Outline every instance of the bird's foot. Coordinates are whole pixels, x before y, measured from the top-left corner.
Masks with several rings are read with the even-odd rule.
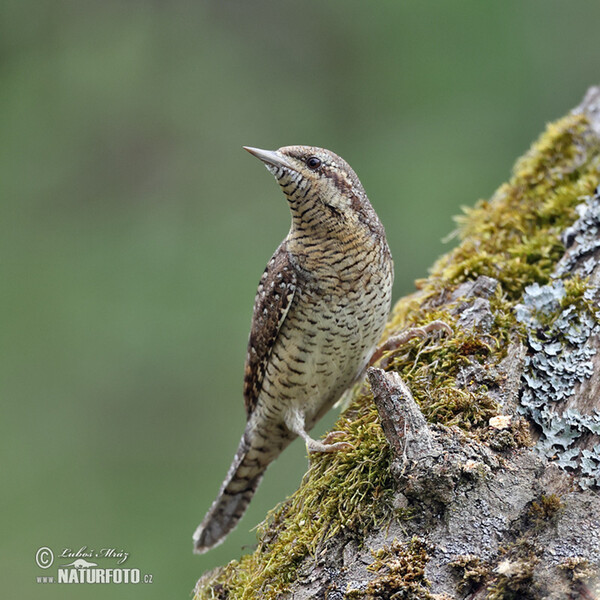
[[[450,336],[453,332],[451,328],[445,321],[435,320],[421,327],[410,328],[404,331],[400,334],[389,338],[379,347],[374,352],[367,366],[371,366],[380,360],[385,353],[398,348],[405,344],[410,340],[417,337],[422,338],[426,338],[430,332],[441,331]],[[381,365],[384,367],[387,365]]]
[[[332,431],[321,441],[315,440],[309,437],[305,438],[307,451],[310,453],[329,453],[352,449],[355,447],[348,442],[340,441],[341,442],[329,443],[333,440],[341,436],[345,435],[345,432],[337,431]]]
[[[303,438],[305,442],[308,453],[328,453],[352,449],[353,447],[350,443],[342,441],[333,443],[328,443],[344,435],[344,432],[338,431],[331,432],[325,437],[323,441],[314,440],[307,432],[305,428],[305,417],[303,412],[297,407],[291,407],[285,414],[285,422],[290,431]]]

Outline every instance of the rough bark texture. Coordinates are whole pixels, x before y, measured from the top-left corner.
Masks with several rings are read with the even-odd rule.
[[[514,177],[487,202],[480,203],[464,221],[461,244],[436,264],[418,292],[398,302],[387,333],[441,319],[453,327],[454,335],[437,334],[427,341],[416,340],[371,369],[337,426],[358,449],[345,455],[315,459],[300,490],[274,513],[264,527],[257,552],[203,577],[196,587],[196,598],[398,598],[541,599],[600,598],[600,331],[598,311],[600,296],[600,88],[591,88],[580,106],[550,128],[528,154],[516,164]]]

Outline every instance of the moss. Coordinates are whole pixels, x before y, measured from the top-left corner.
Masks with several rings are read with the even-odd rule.
[[[561,302],[561,312],[572,306],[575,306],[577,312],[587,312],[595,317],[598,323],[599,316],[597,312],[597,307],[588,295],[590,288],[588,277],[583,277],[577,274],[570,278],[564,280],[565,296]]]
[[[536,566],[539,561],[537,557],[538,551],[536,547],[524,538],[520,538],[508,548],[504,549],[504,559],[494,568],[495,577],[487,589],[488,594],[485,600],[527,600],[542,597],[534,582],[534,574]]]
[[[292,580],[299,562],[307,555],[315,555],[325,547],[327,539],[341,532],[351,537],[361,538],[370,529],[381,522],[393,509],[391,505],[393,485],[389,471],[389,450],[376,419],[374,405],[359,396],[354,407],[344,413],[338,425],[355,447],[353,451],[313,456],[311,465],[300,488],[288,500],[271,512],[259,530],[261,541],[256,552],[230,564],[219,574],[218,580],[233,598],[273,598],[283,591]],[[205,586],[197,592],[197,598],[211,598],[211,586]]]
[[[460,577],[458,589],[463,594],[467,594],[474,591],[489,577],[491,569],[489,564],[485,561],[478,557],[473,555],[463,555],[458,557],[448,565],[455,569],[460,573]]]
[[[564,508],[564,504],[560,498],[555,494],[548,495],[542,495],[539,500],[532,502],[529,511],[529,517],[535,527],[539,528],[547,526],[549,524],[555,523],[561,510]]]
[[[390,598],[408,598],[416,600],[434,600],[428,589],[429,583],[425,576],[425,568],[429,559],[427,544],[421,538],[415,537],[408,543],[393,542],[391,546],[383,548],[373,553],[375,561],[367,568],[376,574],[376,577],[368,583],[364,597],[369,600],[376,600]]]
[[[523,326],[515,320],[514,308],[528,284],[548,282],[555,264],[565,251],[559,235],[577,219],[576,207],[583,196],[591,194],[598,182],[600,158],[596,141],[589,136],[585,118],[581,116],[568,116],[553,125],[517,164],[512,179],[498,190],[491,201],[480,201],[475,208],[465,210],[466,215],[459,219],[462,244],[436,262],[429,278],[419,282],[421,293],[402,300],[397,304],[389,329],[393,331],[409,326],[422,325],[434,319],[442,319],[452,325],[455,321],[453,315],[462,299],[457,299],[436,307],[437,298],[446,297],[462,283],[482,276],[493,277],[500,284],[489,301],[494,320],[487,336],[454,327],[454,335],[427,347],[427,342],[415,342],[394,357],[392,368],[401,372],[426,416],[433,421],[469,429],[483,426],[499,409],[483,386],[466,391],[456,384],[456,377],[462,369],[475,361],[485,363],[488,368],[500,362],[511,338],[523,339]],[[568,301],[584,302],[585,282],[576,278],[569,282]]]
[[[591,137],[585,117],[570,115],[549,126],[547,131],[525,156],[517,162],[512,179],[498,189],[491,201],[481,201],[475,208],[465,210],[466,216],[460,219],[463,244],[440,260],[433,269],[432,276],[454,283],[484,275],[495,278],[502,284],[502,288],[511,300],[518,300],[525,286],[535,282],[542,284],[548,281],[553,267],[564,251],[559,234],[577,218],[575,209],[580,197],[591,193],[598,180],[598,164],[597,141]]]
[[[494,450],[498,452],[509,451],[518,448],[532,447],[534,445],[529,424],[526,419],[522,417],[516,418],[512,417],[510,423],[509,428],[499,430],[491,427],[486,431],[481,432],[479,436],[480,440],[486,443]]]
[[[399,370],[429,421],[456,425],[471,431],[482,431],[499,409],[491,390],[502,388],[503,381],[493,371],[504,356],[509,340],[524,339],[523,326],[515,320],[514,309],[526,286],[534,282],[545,285],[564,249],[559,235],[577,219],[576,206],[597,184],[600,159],[597,139],[592,135],[584,115],[570,115],[552,124],[516,166],[511,180],[500,188],[490,201],[481,201],[459,219],[461,244],[436,262],[428,278],[417,283],[419,291],[397,303],[388,327],[387,334],[440,319],[453,326],[454,335],[425,340],[415,339],[386,358],[389,369]],[[390,455],[369,393],[364,383],[355,393],[352,405],[340,418],[334,429],[344,431],[354,448],[346,452],[312,457],[312,464],[298,492],[272,512],[261,528],[257,551],[231,563],[196,587],[196,598],[273,598],[290,586],[304,557],[318,555],[333,535],[340,533],[360,540],[372,527],[394,514],[391,499],[394,484],[389,473]],[[461,284],[483,275],[495,278],[499,285],[489,300],[493,321],[485,336],[457,325],[457,310],[464,299],[452,299],[451,294]],[[476,363],[490,371],[489,381],[459,387],[456,376]],[[572,283],[572,296],[580,298],[580,284]],[[494,598],[506,598],[498,591]]]
[[[485,597],[489,600],[524,600],[533,599],[538,597],[532,586],[533,575],[536,561],[533,559],[528,561],[526,560],[506,561],[499,566],[502,571],[493,584],[488,587],[488,595]]]
[[[596,577],[599,571],[592,566],[588,560],[582,557],[569,557],[559,564],[559,568],[565,572],[570,580],[575,583],[584,583]]]
[[[474,390],[459,389],[456,383],[456,377],[461,369],[477,361],[483,360],[497,350],[495,339],[489,344],[481,340],[478,335],[458,327],[454,327],[454,334],[443,338],[434,343],[429,340],[410,342],[395,355],[390,363],[389,368],[400,372],[428,420],[447,425],[458,425],[465,429],[486,425],[490,417],[496,414],[499,408],[483,386]],[[429,320],[441,319],[452,326],[456,320],[449,311],[435,311],[435,317]],[[418,318],[410,325],[419,326],[425,323],[428,315],[423,311],[423,318]]]

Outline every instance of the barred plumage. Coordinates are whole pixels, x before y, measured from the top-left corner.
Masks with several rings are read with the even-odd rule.
[[[239,521],[268,465],[298,436],[302,436],[310,453],[342,450],[348,446],[347,442],[325,443],[314,440],[307,433],[353,382],[365,367],[383,331],[391,303],[393,265],[384,230],[355,173],[343,159],[328,150],[304,146],[290,146],[274,151],[245,148],[261,160],[277,180],[287,198],[292,215],[292,228],[269,262],[260,282],[255,302],[244,379],[244,396],[248,420],[238,451],[218,496],[194,535],[194,551],[201,554],[220,543]]]

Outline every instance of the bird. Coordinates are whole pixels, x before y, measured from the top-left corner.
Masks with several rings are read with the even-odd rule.
[[[340,440],[341,432],[332,432],[322,440],[312,439],[308,432],[363,373],[381,337],[390,311],[394,268],[384,229],[357,176],[347,162],[333,152],[322,148],[298,145],[282,147],[275,151],[244,147],[251,155],[261,160],[279,184],[291,211],[291,229],[269,261],[260,280],[255,300],[245,365],[243,392],[247,421],[238,449],[217,497],[193,535],[194,553],[201,554],[220,544],[241,519],[268,466],[297,437],[303,438],[308,454],[348,450],[352,444]]]

